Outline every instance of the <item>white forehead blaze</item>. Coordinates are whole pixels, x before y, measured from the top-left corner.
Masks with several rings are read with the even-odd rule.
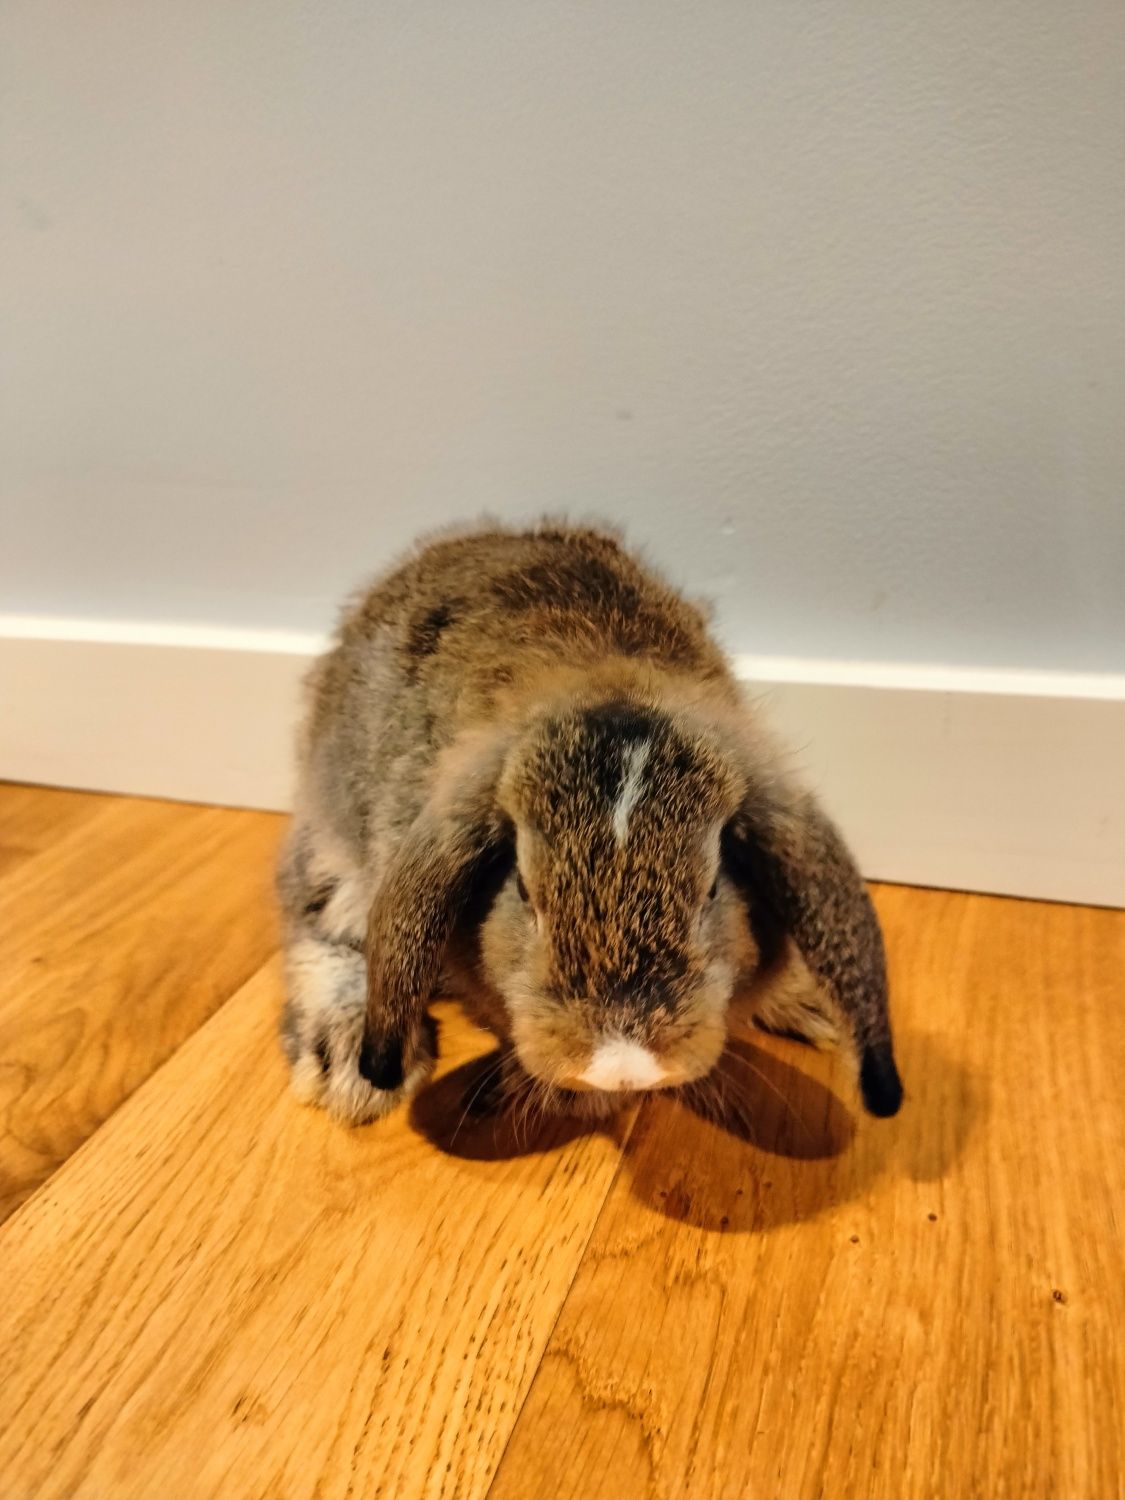
[[[666,1072],[654,1055],[644,1045],[619,1037],[609,1037],[599,1043],[586,1070],[580,1075],[581,1081],[592,1088],[609,1091],[651,1089],[659,1086],[667,1077]]]
[[[643,773],[652,748],[649,741],[640,741],[629,746],[624,758],[623,779],[613,811],[612,820],[615,836],[619,845],[623,845],[627,839],[629,818],[641,795]]]

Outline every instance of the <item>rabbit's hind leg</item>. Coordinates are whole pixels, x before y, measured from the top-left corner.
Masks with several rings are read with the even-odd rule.
[[[807,1042],[819,1048],[834,1048],[841,1042],[843,1035],[840,1019],[831,1001],[809,970],[794,944],[787,940],[778,958],[756,977],[747,996],[747,1008],[757,1026],[767,1032]]]

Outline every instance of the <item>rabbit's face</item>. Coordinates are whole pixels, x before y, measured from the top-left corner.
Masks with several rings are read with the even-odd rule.
[[[506,1000],[515,1050],[527,1073],[564,1089],[615,1092],[672,1087],[703,1076],[714,1066],[725,1042],[727,1007],[736,977],[753,960],[753,945],[741,897],[720,872],[720,832],[741,791],[737,769],[727,762],[718,744],[664,716],[623,704],[609,704],[542,721],[511,755],[501,785],[501,800],[516,830],[516,869],[497,897],[482,930],[482,953],[490,979]]]

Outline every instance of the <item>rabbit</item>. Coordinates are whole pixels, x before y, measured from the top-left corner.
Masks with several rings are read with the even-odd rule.
[[[883,942],[874,910],[847,847],[811,795],[792,781],[697,608],[629,553],[613,532],[546,521],[527,530],[491,525],[433,538],[346,608],[333,647],[313,667],[299,746],[298,794],[278,870],[287,994],[281,1030],[296,1095],[355,1125],[384,1115],[418,1090],[434,1068],[437,1032],[426,1008],[441,985],[458,993],[502,1043],[501,1091],[535,1089],[547,1107],[601,1115],[646,1091],[687,1086],[708,1076],[724,1050],[735,992],[745,992],[764,1027],[853,1050],[864,1106],[878,1117],[896,1114],[902,1098],[888,1014]]]

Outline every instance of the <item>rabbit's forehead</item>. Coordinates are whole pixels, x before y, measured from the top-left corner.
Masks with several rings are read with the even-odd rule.
[[[690,735],[661,715],[610,705],[548,725],[523,746],[510,781],[515,816],[549,841],[578,839],[625,848],[647,834],[646,843],[658,832],[671,849],[693,839],[732,807],[737,793],[737,774],[717,746],[701,735]]]

